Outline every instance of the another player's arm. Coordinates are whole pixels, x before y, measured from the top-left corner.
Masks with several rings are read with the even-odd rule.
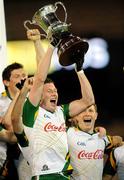
[[[112,142],[114,147],[117,147],[123,145],[123,138],[121,136],[117,136],[113,135],[115,136],[111,136]]]
[[[78,100],[74,101],[72,101],[69,105],[69,115],[72,117],[80,113],[88,107],[92,105],[93,104],[95,104],[95,101],[93,93],[92,88],[88,80],[83,71],[81,71],[77,72],[77,73],[79,80],[81,88],[82,98]]]
[[[19,134],[23,132],[23,127],[22,116],[24,103],[26,98],[27,94],[31,88],[31,87],[33,83],[33,78],[30,78],[26,79],[26,80],[23,87],[22,88],[16,100],[15,99],[15,103],[12,111],[11,117],[12,119],[13,129],[15,133],[19,133]]]
[[[7,142],[11,144],[18,142],[17,141],[17,140],[13,132],[10,131],[5,129],[1,126],[0,127],[0,141]]]
[[[19,91],[18,91],[15,96],[11,103],[10,104],[6,112],[3,117],[1,117],[2,122],[1,120],[1,122],[4,126],[6,130],[11,131],[13,131],[13,127],[11,119],[11,114],[16,100],[19,94]]]
[[[111,175],[106,174],[103,176],[103,180],[112,180],[113,178],[113,176]]]
[[[109,143],[106,145],[105,152],[107,154],[109,154],[113,148],[120,146],[123,144],[123,138],[120,136],[112,136],[108,135],[106,136],[107,138]]]
[[[16,143],[17,141],[17,139],[15,135],[14,134],[13,130],[13,126],[11,117],[12,111],[14,107],[16,101],[19,95],[19,91],[18,91],[15,96],[11,103],[10,104],[4,116],[3,118],[2,116],[2,122],[1,122],[5,128],[2,127],[2,125],[0,125],[0,141],[2,141],[10,143]]]

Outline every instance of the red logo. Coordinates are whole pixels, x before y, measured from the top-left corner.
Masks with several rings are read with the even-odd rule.
[[[63,122],[60,126],[57,126],[53,124],[50,122],[46,124],[44,128],[44,131],[49,132],[55,131],[62,132],[66,132],[65,122],[64,124]]]
[[[97,149],[99,150],[97,150],[94,152],[87,152],[84,150],[80,152],[79,151],[78,158],[81,159],[103,159],[103,154],[104,154],[103,150]]]

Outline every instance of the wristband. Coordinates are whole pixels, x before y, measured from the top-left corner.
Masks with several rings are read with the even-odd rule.
[[[84,71],[82,68],[81,70],[76,73],[82,74],[80,73],[82,73],[83,75]]]

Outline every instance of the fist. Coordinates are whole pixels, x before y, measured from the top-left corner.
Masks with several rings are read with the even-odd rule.
[[[120,136],[112,136],[112,142],[115,147],[121,146],[123,143],[123,138]]]
[[[40,33],[38,29],[31,29],[33,30],[29,29],[31,30],[27,30],[27,38],[33,41],[40,40]]]
[[[97,132],[99,132],[99,137],[102,138],[105,136],[106,136],[106,129],[103,127],[96,127],[95,130]]]
[[[33,84],[34,77],[30,77],[29,79],[28,77],[24,83],[24,88],[28,89],[29,90],[32,88]]]

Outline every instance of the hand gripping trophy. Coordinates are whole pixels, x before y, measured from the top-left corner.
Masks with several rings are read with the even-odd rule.
[[[66,9],[63,3],[61,2],[57,2],[53,5],[54,4],[47,5],[41,8],[36,12],[35,13],[32,19],[32,21],[28,20],[27,19],[24,23],[24,27],[28,30],[29,29],[27,25],[27,23],[37,25],[41,27],[41,29],[43,29],[46,34],[42,34],[51,42],[53,37],[60,39],[60,41],[57,52],[59,57],[59,61],[62,66],[67,66],[77,62],[78,61],[82,61],[84,60],[84,56],[87,51],[89,46],[87,42],[81,39],[81,38],[70,33],[69,28],[70,24],[68,24],[66,23],[67,19],[67,14]],[[56,11],[58,7],[58,5],[61,5],[63,8],[65,13],[65,17],[64,22],[60,21],[56,14]]]

